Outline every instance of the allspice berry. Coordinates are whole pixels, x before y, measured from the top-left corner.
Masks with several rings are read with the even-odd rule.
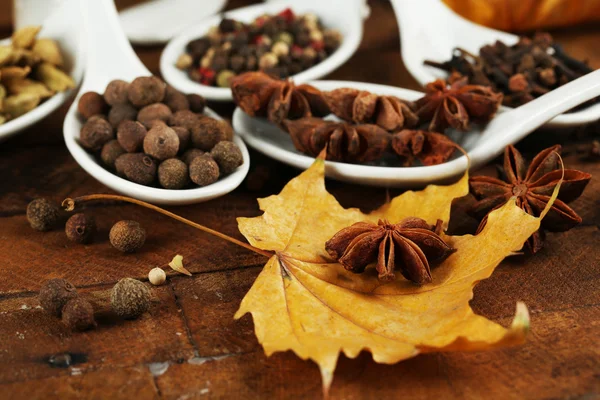
[[[56,278],[45,281],[39,292],[38,299],[41,307],[51,314],[60,317],[64,306],[65,306],[68,301],[78,296],[76,288],[65,279]]]
[[[155,103],[144,107],[138,112],[137,116],[137,120],[144,125],[148,129],[152,126],[152,122],[158,120],[165,122],[168,122],[172,114],[170,108],[166,105],[162,103]]]
[[[206,117],[201,122],[191,129],[191,137],[192,145],[195,147],[205,151],[209,151],[219,142],[225,140],[230,140],[233,136],[233,130],[227,121],[210,118]]]
[[[205,99],[201,96],[197,94],[188,94],[186,96],[189,104],[189,108],[191,112],[198,113],[203,113],[206,103]]]
[[[120,123],[117,130],[117,140],[124,150],[131,153],[138,152],[142,150],[144,139],[147,133],[147,129],[140,122],[129,120]]]
[[[188,110],[190,107],[189,102],[185,94],[182,93],[171,86],[167,85],[165,95],[163,102],[169,107],[172,112],[183,110]]]
[[[114,139],[104,144],[102,148],[100,156],[102,161],[107,168],[113,170],[115,169],[115,162],[117,158],[126,152],[117,140]]]
[[[148,132],[144,139],[143,146],[144,152],[158,160],[163,160],[175,157],[179,149],[179,139],[174,130],[164,125],[156,124]]]
[[[157,170],[157,166],[156,161],[146,154],[140,153],[127,153],[120,156],[115,162],[115,167],[117,174],[133,182],[143,185],[150,185],[155,181]]]
[[[38,198],[30,202],[27,207],[26,213],[27,219],[32,228],[39,231],[48,231],[57,225],[61,216],[59,207],[56,203],[44,198]]]
[[[182,161],[186,163],[189,167],[194,158],[201,156],[205,154],[205,152],[199,149],[193,148],[191,148],[184,152],[184,153],[181,157]]]
[[[199,186],[206,186],[215,182],[219,179],[219,166],[209,155],[205,154],[205,155],[194,158],[189,166],[189,172],[191,180]]]
[[[176,158],[170,158],[161,163],[158,168],[158,179],[161,186],[166,189],[180,189],[186,186],[189,182],[188,166],[182,161]]]
[[[133,319],[138,317],[148,310],[150,306],[150,290],[145,284],[140,281],[130,278],[122,278],[113,288],[111,294],[111,306],[115,313],[120,316],[127,319]]]
[[[172,126],[171,129],[173,129],[177,135],[179,139],[179,153],[181,153],[185,151],[189,146],[191,139],[191,134],[189,130],[187,128],[179,126]]]
[[[95,92],[91,91],[83,94],[80,98],[78,104],[78,111],[81,116],[86,120],[95,115],[100,114],[104,114],[108,111],[108,106],[103,97],[99,94]]]
[[[190,130],[199,124],[200,120],[204,117],[189,110],[181,110],[174,113],[173,114],[168,122],[170,126],[181,126],[186,128]]]
[[[80,142],[82,146],[91,151],[97,151],[101,149],[103,145],[114,138],[114,133],[113,128],[109,122],[98,116],[94,116],[89,118],[82,127],[80,133]]]
[[[160,79],[155,76],[151,76],[149,77],[139,77],[133,80],[130,84],[127,91],[129,100],[135,107],[140,108],[151,104],[160,102],[164,99],[166,90],[166,84]]]
[[[151,284],[156,285],[156,286],[161,285],[166,282],[166,274],[164,270],[158,267],[155,267],[150,271],[148,275],[149,281]]]
[[[108,117],[109,122],[114,128],[118,128],[120,124],[124,121],[130,120],[135,121],[138,113],[137,109],[129,104],[125,103],[123,104],[118,104],[113,106],[109,112]]]
[[[107,104],[114,106],[118,104],[126,104],[128,101],[127,90],[128,92],[129,83],[125,81],[121,80],[112,80],[107,86],[104,93],[104,98]]]
[[[71,331],[84,331],[95,327],[96,323],[94,317],[94,311],[90,302],[80,297],[76,297],[68,301],[65,305],[62,311],[62,321]]]
[[[141,248],[145,242],[146,236],[145,230],[138,222],[130,220],[123,220],[114,224],[109,233],[109,238],[111,245],[122,252],[129,253],[134,252]]]
[[[68,239],[74,242],[84,244],[91,242],[96,231],[96,226],[95,219],[82,213],[77,213],[69,218],[65,226],[65,232]]]
[[[210,154],[217,163],[222,174],[227,175],[235,171],[239,166],[243,164],[243,156],[241,151],[235,143],[227,141],[220,142],[212,149]]]

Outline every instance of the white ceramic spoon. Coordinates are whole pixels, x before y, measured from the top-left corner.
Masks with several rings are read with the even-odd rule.
[[[448,77],[446,72],[423,64],[423,60],[446,61],[451,57],[454,48],[460,47],[476,54],[483,45],[492,44],[498,39],[510,45],[518,42],[518,36],[488,28],[474,23],[459,16],[439,0],[391,0],[400,27],[401,49],[403,61],[411,75],[422,85],[439,78]],[[574,112],[558,115],[548,122],[546,126],[571,126],[589,123],[600,119],[600,102],[596,104]]]
[[[126,35],[130,41],[137,44],[150,45],[165,43],[179,33],[205,18],[218,12],[226,5],[226,0],[152,0],[144,3],[135,5],[120,12],[120,20]]]
[[[235,189],[243,180],[249,170],[249,154],[242,140],[235,136],[234,141],[242,151],[244,162],[234,173],[206,187],[180,190],[169,190],[140,185],[121,178],[106,169],[97,162],[96,158],[81,147],[78,142],[82,124],[77,114],[77,104],[80,95],[88,91],[103,93],[106,86],[112,79],[122,79],[128,82],[139,76],[147,76],[151,75],[135,54],[121,28],[116,9],[112,0],[96,0],[92,1],[83,1],[83,18],[86,29],[88,55],[86,73],[78,96],[66,115],[63,128],[66,145],[74,158],[90,175],[111,189],[132,197],[153,203],[174,205],[196,203],[209,200],[223,195]],[[206,114],[215,118],[220,118],[212,110],[206,109]]]
[[[499,112],[497,116],[481,130],[475,129],[468,132],[453,132],[449,135],[467,151],[471,160],[471,167],[476,168],[491,160],[503,151],[506,146],[517,142],[531,132],[555,116],[600,94],[600,70],[578,79],[514,110]],[[443,183],[463,173],[467,166],[467,159],[463,156],[445,163],[433,166],[407,167],[393,167],[399,163],[393,156],[375,165],[361,165],[327,161],[326,176],[339,180],[368,185],[390,187],[418,187],[433,183]],[[234,128],[252,148],[286,164],[302,169],[308,168],[315,159],[296,151],[289,135],[264,119],[252,118],[238,108],[234,111],[233,122]],[[420,92],[388,86],[346,81],[315,81],[310,84],[324,91],[344,87],[349,87],[384,95],[392,95],[408,100],[415,100],[422,96]]]
[[[300,73],[293,76],[294,82],[301,83],[316,79],[328,74],[348,60],[360,45],[363,29],[363,17],[366,10],[363,0],[304,0],[300,2],[295,0],[280,0],[237,9],[225,13],[226,17],[245,22],[250,22],[262,14],[276,14],[289,6],[297,15],[309,12],[315,13],[322,21],[324,26],[339,30],[343,37],[342,43],[338,49],[323,61],[312,67]],[[174,38],[168,43],[161,56],[160,65],[161,74],[169,84],[181,91],[199,94],[210,100],[223,101],[232,101],[231,89],[203,85],[190,79],[187,72],[178,69],[175,64],[180,55],[184,53],[186,46],[190,41],[204,36],[210,28],[219,24],[223,16],[213,16],[202,21]]]
[[[85,53],[80,33],[81,9],[79,0],[66,0],[43,22],[42,29],[38,35],[39,38],[51,38],[58,42],[65,61],[65,70],[75,81],[77,85],[82,81]],[[20,132],[44,118],[61,106],[73,93],[73,89],[57,94],[46,100],[36,108],[19,117],[0,125],[0,141]],[[5,45],[10,43],[10,39],[4,39],[0,44]]]

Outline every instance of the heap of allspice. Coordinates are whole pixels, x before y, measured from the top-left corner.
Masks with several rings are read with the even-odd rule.
[[[27,26],[14,32],[10,44],[0,46],[0,124],[18,117],[34,109],[41,103],[55,94],[75,87],[75,82],[69,75],[64,72],[64,60],[57,42],[48,38],[37,38],[41,26]]]
[[[193,94],[186,95],[167,85],[160,79],[154,76],[137,77],[131,83],[116,79],[109,83],[103,94],[88,92],[82,95],[78,104],[78,111],[84,122],[80,134],[80,144],[90,152],[98,154],[104,166],[121,177],[145,186],[157,186],[167,189],[184,189],[195,185],[206,186],[235,171],[243,162],[242,152],[233,141],[233,129],[227,121],[214,119],[203,114],[205,102],[201,96]]]

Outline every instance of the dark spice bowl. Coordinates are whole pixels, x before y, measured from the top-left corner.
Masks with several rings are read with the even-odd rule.
[[[208,18],[182,33],[170,41],[162,53],[160,64],[161,74],[168,83],[177,89],[186,93],[196,93],[204,96],[207,100],[226,101],[232,101],[231,89],[205,85],[195,82],[189,77],[187,72],[179,69],[175,65],[179,57],[185,53],[186,47],[190,41],[206,35],[211,27],[218,26],[223,18],[228,18],[248,23],[264,14],[276,14],[289,7],[295,14],[314,13],[319,17],[325,27],[338,30],[342,36],[342,43],[334,52],[321,62],[291,77],[295,82],[300,83],[316,79],[328,74],[348,60],[358,48],[362,38],[364,5],[362,0],[307,0],[300,2],[289,0],[265,3],[237,9],[224,14]]]

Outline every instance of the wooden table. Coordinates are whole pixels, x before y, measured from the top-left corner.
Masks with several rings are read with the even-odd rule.
[[[253,333],[253,324],[249,315],[236,322],[232,316],[266,259],[147,210],[124,204],[96,205],[86,210],[98,220],[99,230],[95,243],[85,246],[70,243],[60,229],[45,234],[31,230],[25,218],[25,207],[34,197],[47,196],[58,200],[85,194],[111,192],[85,173],[70,156],[62,140],[62,122],[67,105],[46,120],[0,146],[0,398],[158,398],[179,399],[202,398],[320,398],[321,382],[316,364],[302,361],[289,352],[266,358]],[[583,154],[589,146],[590,136],[599,132],[599,125],[559,132],[537,132],[519,145],[529,155],[551,144],[563,142],[566,165],[595,175],[582,197],[572,204],[585,222],[568,232],[548,235],[546,248],[534,257],[516,257],[503,261],[491,278],[477,285],[472,306],[476,312],[505,325],[509,323],[518,299],[530,307],[533,327],[525,346],[481,353],[426,354],[393,366],[377,365],[366,352],[353,360],[341,357],[330,395],[336,399],[383,398],[571,398],[592,399],[600,397],[600,234],[599,229],[600,163],[585,161]],[[36,292],[44,280],[57,277],[69,279],[79,290],[102,299],[115,282],[124,277],[146,278],[150,268],[166,265],[178,252],[194,276],[170,275],[168,284],[155,289],[157,298],[149,313],[134,321],[118,321],[107,310],[105,301],[99,300],[98,328],[85,333],[71,333],[37,306]],[[332,79],[349,79],[418,88],[403,66],[399,51],[398,29],[389,3],[374,0],[361,48],[348,63],[330,75]],[[252,169],[265,165],[271,172],[263,187],[245,184],[227,196],[202,204],[171,209],[177,213],[240,239],[235,217],[259,215],[256,198],[276,193],[299,172],[251,151]],[[142,252],[122,256],[108,244],[107,233],[113,223],[122,219],[136,219],[146,228],[149,237]],[[556,31],[555,36],[576,57],[589,58],[593,67],[600,68],[600,28],[587,27]],[[327,188],[345,204],[371,209],[383,203],[386,191],[329,181]],[[156,74],[161,47],[137,49],[145,64]],[[11,33],[6,1],[2,3],[1,33]],[[71,366],[49,363],[51,356],[70,354]],[[210,104],[223,115],[231,116],[232,105]],[[473,221],[462,220],[458,230],[473,225]]]

